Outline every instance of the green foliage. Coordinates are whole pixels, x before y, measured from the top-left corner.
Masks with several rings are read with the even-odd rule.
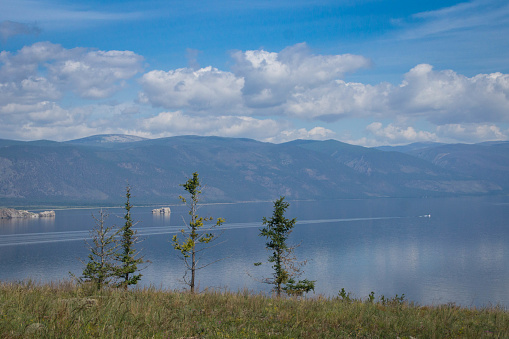
[[[179,196],[182,202],[189,206],[189,210],[190,220],[186,230],[182,228],[181,233],[184,238],[181,242],[178,236],[174,235],[172,239],[173,248],[181,253],[186,266],[186,274],[183,280],[189,285],[191,292],[194,292],[195,286],[195,279],[196,271],[212,264],[198,265],[200,258],[197,257],[197,253],[203,251],[207,247],[198,249],[197,246],[200,245],[208,244],[217,238],[217,235],[211,232],[204,232],[205,223],[214,219],[211,217],[200,217],[197,213],[200,196],[202,192],[202,187],[199,180],[199,175],[195,171],[192,178],[188,179],[186,183],[180,185],[190,194],[190,202],[184,197]],[[220,226],[225,220],[222,218],[217,218],[216,222],[206,229],[210,230]],[[190,280],[186,280],[186,276],[189,271],[192,274]]]
[[[397,293],[393,298],[388,298],[383,295],[380,296],[379,301],[382,305],[387,305],[402,304],[406,301],[404,301],[405,297],[405,294],[402,294],[400,297]]]
[[[301,280],[300,279],[297,283],[293,278],[289,278],[287,282],[283,289],[288,295],[291,295],[300,296],[311,291],[314,291],[314,286],[315,281],[311,281],[307,279]]]
[[[372,290],[368,296],[367,302],[372,303],[373,303],[374,299],[375,299],[374,294],[374,293]]]
[[[348,302],[350,302],[352,301],[351,294],[350,292],[347,293],[343,287],[338,294],[338,298],[341,300]]]
[[[393,298],[386,297],[382,294],[377,300],[373,291],[371,291],[364,301],[365,302],[371,304],[377,304],[386,306],[388,305],[393,306],[402,305],[406,303],[405,298],[405,293],[400,296],[397,293]],[[339,292],[337,299],[348,303],[353,302],[363,302],[363,299],[357,299],[351,296],[350,292],[347,293],[343,287]]]
[[[273,263],[272,267],[274,271],[272,278],[266,278],[263,282],[274,285],[274,290],[279,297],[283,291],[290,295],[301,295],[310,291],[314,290],[314,282],[306,279],[301,281],[296,282],[294,279],[302,274],[301,268],[306,262],[297,262],[293,252],[295,248],[287,245],[287,240],[291,233],[296,222],[296,218],[288,219],[283,215],[289,206],[289,202],[284,201],[284,197],[281,197],[274,202],[274,209],[272,217],[269,219],[263,216],[263,224],[266,226],[261,229],[259,235],[267,238],[266,248],[273,253],[268,257],[268,262]],[[255,263],[258,267],[261,263]]]
[[[126,194],[125,213],[124,217],[125,221],[124,226],[119,230],[120,238],[119,246],[121,250],[116,254],[116,258],[119,263],[115,270],[115,276],[119,279],[118,286],[127,289],[128,286],[137,284],[142,275],[141,273],[135,274],[138,270],[138,266],[146,261],[141,256],[139,251],[135,249],[134,245],[139,242],[136,231],[132,229],[133,225],[133,221],[131,217],[131,210],[132,206],[130,202],[131,195],[130,191],[131,189],[129,185],[126,188]]]
[[[116,267],[114,260],[115,260],[115,255],[118,245],[115,237],[118,233],[113,226],[105,226],[105,220],[107,219],[108,215],[101,209],[99,213],[99,217],[92,216],[95,222],[95,227],[90,232],[92,240],[92,244],[87,242],[90,252],[88,256],[89,260],[79,280],[80,282],[93,284],[97,289],[101,289],[104,285],[109,285],[113,280]]]

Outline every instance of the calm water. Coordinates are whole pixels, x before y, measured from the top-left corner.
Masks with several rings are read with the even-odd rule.
[[[404,293],[408,299],[423,304],[439,304],[451,302],[466,306],[487,306],[496,303],[509,308],[509,197],[471,198],[347,200],[292,202],[286,216],[299,219],[290,242],[302,244],[297,251],[298,259],[309,259],[303,278],[316,280],[316,292],[334,297],[342,287],[359,297],[366,297],[372,290],[377,295],[393,296]],[[77,210],[57,210],[55,219],[13,220],[0,220],[0,280],[19,280],[30,278],[40,281],[67,279],[69,271],[79,275],[84,267],[78,259],[86,259],[87,252],[83,242],[93,224],[92,214],[98,210],[81,209]],[[226,218],[225,231],[221,239],[224,243],[205,252],[205,257],[225,259],[198,272],[199,286],[235,290],[246,288],[256,291],[269,291],[270,287],[255,280],[270,275],[270,265],[255,267],[254,262],[265,261],[268,255],[264,247],[265,240],[258,235],[262,217],[271,215],[273,203],[240,203],[202,206],[198,214]],[[181,281],[184,271],[183,263],[171,247],[170,238],[183,224],[182,218],[188,216],[184,206],[172,206],[172,213],[169,217],[151,215],[151,208],[133,208],[133,218],[139,221],[136,227],[144,240],[141,244],[145,258],[152,262],[143,272],[142,284],[178,290],[184,287]],[[108,222],[122,225],[122,209],[110,208]]]

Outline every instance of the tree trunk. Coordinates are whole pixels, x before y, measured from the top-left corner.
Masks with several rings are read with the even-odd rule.
[[[192,257],[192,263],[191,274],[191,278],[190,287],[191,293],[194,293],[195,281],[195,272],[196,268],[195,265],[195,252],[193,248]]]

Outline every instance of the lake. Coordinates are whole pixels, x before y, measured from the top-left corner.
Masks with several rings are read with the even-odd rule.
[[[422,304],[435,304],[454,303],[465,306],[482,306],[499,305],[509,308],[509,197],[463,197],[457,198],[336,200],[324,201],[292,201],[285,217],[297,218],[298,222],[288,243],[300,244],[296,252],[298,260],[308,260],[302,278],[316,280],[316,293],[334,297],[342,287],[357,297],[365,297],[371,292],[388,297],[405,294],[406,299]],[[43,282],[67,279],[70,271],[80,276],[87,253],[84,241],[93,225],[92,212],[97,216],[98,209],[56,209],[56,217],[51,219],[0,220],[0,281],[15,281],[29,278]],[[208,288],[226,289],[234,291],[245,288],[258,292],[269,292],[270,286],[258,282],[272,271],[266,261],[269,254],[265,249],[265,239],[258,236],[262,217],[271,217],[273,206],[271,202],[254,203],[213,204],[200,206],[199,216],[225,217],[224,232],[220,239],[223,243],[204,252],[203,264],[208,260],[224,259],[197,272],[197,281],[200,289]],[[160,206],[132,208],[132,216],[138,223],[136,227],[143,241],[139,246],[150,263],[142,272],[141,285],[173,289],[183,289],[184,264],[171,246],[170,239],[184,225],[183,218],[188,219],[187,208],[182,205],[171,206],[171,216],[153,215],[150,209]],[[123,225],[122,208],[108,208],[108,224]],[[261,267],[254,267],[254,262],[266,262]]]

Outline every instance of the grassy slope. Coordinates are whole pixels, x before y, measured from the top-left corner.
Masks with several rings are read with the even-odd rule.
[[[284,338],[347,338],[351,337],[374,338],[453,338],[462,337],[473,338],[488,337],[509,338],[509,312],[499,308],[470,309],[447,305],[432,307],[422,307],[393,300],[386,303],[355,300],[351,301],[313,297],[301,300],[285,298],[277,299],[245,292],[233,293],[206,292],[194,295],[187,293],[148,289],[129,291],[109,290],[98,293],[92,290],[67,283],[44,285],[25,283],[0,283],[0,337],[5,338],[49,338],[60,337],[87,338],[91,337],[110,338]]]

